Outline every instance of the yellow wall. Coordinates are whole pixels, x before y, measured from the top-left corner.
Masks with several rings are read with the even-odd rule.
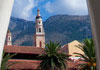
[[[79,53],[83,54],[83,53],[80,49],[75,46],[77,46],[82,43],[79,43],[76,39],[74,42],[73,40],[70,44],[69,42],[68,45],[69,55],[73,55],[70,57],[75,57],[75,54],[72,53]]]

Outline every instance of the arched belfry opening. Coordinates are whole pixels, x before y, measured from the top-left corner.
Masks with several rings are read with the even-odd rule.
[[[39,28],[39,32],[41,32],[41,28]]]

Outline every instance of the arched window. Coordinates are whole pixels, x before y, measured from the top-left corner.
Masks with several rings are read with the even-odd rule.
[[[9,40],[12,40],[10,38],[9,36]]]
[[[39,32],[41,32],[41,28],[39,28]]]
[[[42,42],[40,40],[40,47],[42,47]]]

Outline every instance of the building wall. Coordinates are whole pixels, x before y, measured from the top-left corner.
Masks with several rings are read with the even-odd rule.
[[[81,43],[80,43],[76,40],[70,43],[68,43],[68,47],[69,55],[73,55],[70,57],[75,57],[76,55],[72,53],[79,53],[84,54],[80,49],[75,46],[78,46],[80,44],[81,46]]]
[[[45,36],[44,35],[40,35],[40,36],[39,35],[36,35],[36,40],[35,39],[36,47],[42,47],[43,48],[45,47]],[[40,43],[41,42],[41,44]],[[41,45],[41,46],[40,46]]]

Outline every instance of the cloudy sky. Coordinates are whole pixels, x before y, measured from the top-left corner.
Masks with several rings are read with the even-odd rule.
[[[43,20],[46,20],[48,17],[59,14],[72,15],[87,15],[88,14],[87,3],[86,5],[86,0],[15,0],[12,12],[12,17],[15,17],[27,20],[34,21],[37,11],[38,7],[40,9]]]

